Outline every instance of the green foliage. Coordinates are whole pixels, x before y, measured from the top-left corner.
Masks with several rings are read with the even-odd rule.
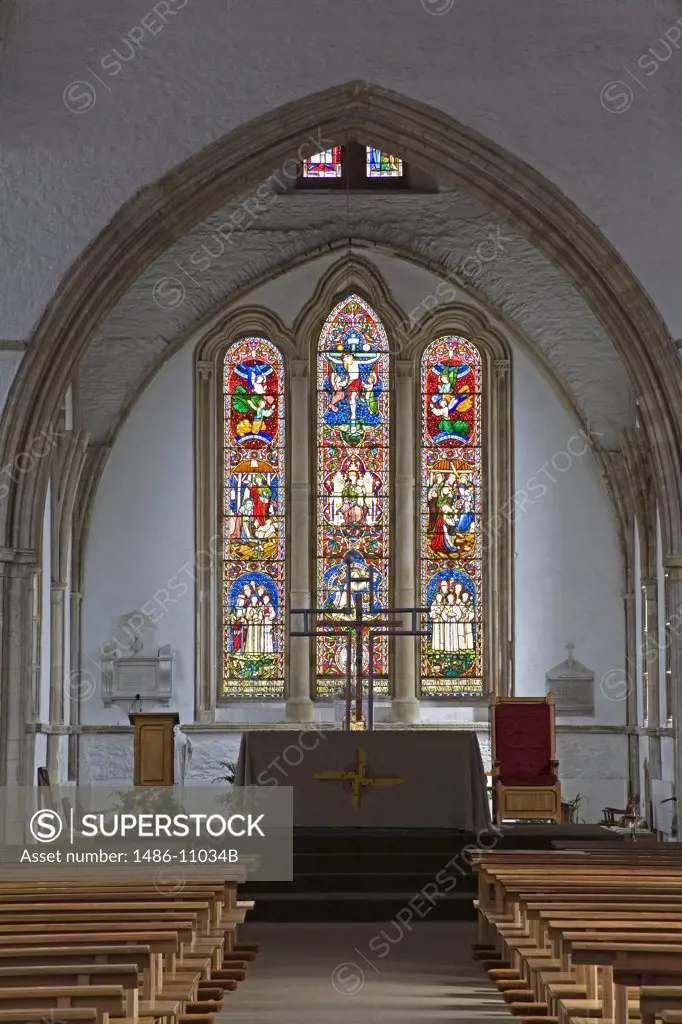
[[[475,656],[473,652],[458,652],[453,654],[434,654],[432,657],[432,662],[434,674],[441,674],[446,678],[458,678],[466,675],[475,663]]]
[[[213,784],[234,784],[235,777],[236,775],[237,763],[231,760],[217,762],[217,767],[222,770],[223,774],[213,779]]]

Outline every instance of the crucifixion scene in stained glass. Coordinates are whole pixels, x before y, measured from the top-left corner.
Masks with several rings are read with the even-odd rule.
[[[381,319],[364,298],[352,292],[334,306],[321,329],[315,353],[314,433],[316,447],[314,552],[311,588],[317,607],[340,626],[338,635],[317,635],[314,642],[315,694],[320,699],[339,697],[349,675],[356,678],[361,646],[347,644],[342,628],[356,613],[357,596],[361,598],[364,618],[396,604],[391,572],[392,474],[391,344]],[[431,699],[478,697],[483,691],[482,402],[483,368],[479,349],[464,337],[446,335],[429,342],[421,356],[418,382],[420,479],[416,522],[418,542],[416,602],[423,610],[416,644],[420,697]],[[248,336],[233,343],[226,352],[223,377],[224,441],[223,508],[224,535],[222,652],[224,697],[282,699],[288,663],[286,556],[287,521],[285,364],[281,351],[268,339]],[[377,630],[371,653],[374,691],[378,698],[390,694],[391,640]],[[366,637],[362,645],[362,675],[368,674],[370,653]]]
[[[374,602],[386,606],[389,587],[390,513],[389,471],[390,458],[389,347],[386,332],[377,315],[361,297],[352,293],[332,310],[319,337],[317,361],[317,562],[316,583],[318,605],[338,614],[350,614],[344,556],[351,555],[351,607],[357,593],[368,603],[371,578]],[[347,651],[343,638],[319,639],[317,646],[317,694],[335,694],[345,679]],[[377,693],[387,692],[389,666],[387,644],[384,638],[374,648],[374,669]],[[369,655],[363,649],[363,662]]]

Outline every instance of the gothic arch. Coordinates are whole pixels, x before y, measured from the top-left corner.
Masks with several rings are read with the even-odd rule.
[[[469,340],[479,352],[483,364],[484,454],[484,496],[482,529],[486,538],[483,554],[484,576],[484,600],[487,640],[484,647],[483,674],[488,683],[487,691],[506,697],[514,692],[515,633],[514,628],[514,583],[513,568],[515,508],[513,500],[514,462],[513,367],[510,347],[502,333],[490,325],[486,318],[459,303],[441,306],[418,324],[407,350],[420,368],[422,355],[434,340],[447,335],[459,335]],[[419,437],[420,411],[416,409],[415,438]],[[417,452],[417,465],[419,470],[421,452]]]
[[[217,701],[217,682],[223,635],[218,622],[219,594],[219,575],[215,558],[211,557],[206,566],[198,556],[202,552],[216,553],[215,537],[222,536],[220,517],[220,490],[222,478],[222,444],[218,434],[223,395],[222,363],[226,352],[241,338],[252,336],[267,338],[281,353],[284,363],[285,380],[290,383],[292,359],[296,356],[292,336],[276,314],[259,306],[247,306],[220,317],[196,347],[194,381],[195,552],[196,557],[195,614],[196,645],[195,670],[195,716],[197,721],[213,721]],[[288,424],[289,406],[287,402],[284,413]]]
[[[634,383],[642,416],[655,442],[653,455],[661,504],[662,531],[668,560],[682,564],[682,453],[680,443],[682,396],[678,380],[665,369],[671,365],[672,340],[661,318],[634,275],[594,225],[539,173],[480,135],[441,112],[393,92],[361,82],[352,82],[297,100],[240,127],[204,149],[127,202],[110,224],[76,261],[37,326],[0,422],[0,456],[5,464],[12,462],[53,419],[72,373],[98,325],[138,275],[174,241],[220,205],[263,179],[263,166],[275,168],[298,152],[302,156],[313,151],[320,134],[341,143],[353,139],[399,153],[408,161],[423,162],[426,153],[435,177],[462,186],[511,221],[572,281],[607,330]],[[3,546],[30,551],[38,548],[40,519],[36,473],[20,474],[0,512],[0,534]]]

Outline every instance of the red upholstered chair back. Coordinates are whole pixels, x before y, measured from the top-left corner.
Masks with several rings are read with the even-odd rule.
[[[552,770],[549,763],[553,757],[552,746],[552,727],[554,706],[544,701],[509,703],[502,701],[493,705],[495,748],[492,755],[499,764],[501,777],[534,776],[550,775]]]

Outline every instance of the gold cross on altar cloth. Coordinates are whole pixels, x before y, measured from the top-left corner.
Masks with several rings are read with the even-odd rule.
[[[376,777],[366,765],[366,750],[362,747],[357,750],[357,762],[354,770],[350,769],[344,772],[332,772],[318,773],[313,776],[314,780],[327,781],[337,781],[343,783],[349,783],[353,801],[353,808],[357,812],[360,807],[363,788],[367,788],[377,785],[395,785],[404,783],[405,779],[397,777]]]

